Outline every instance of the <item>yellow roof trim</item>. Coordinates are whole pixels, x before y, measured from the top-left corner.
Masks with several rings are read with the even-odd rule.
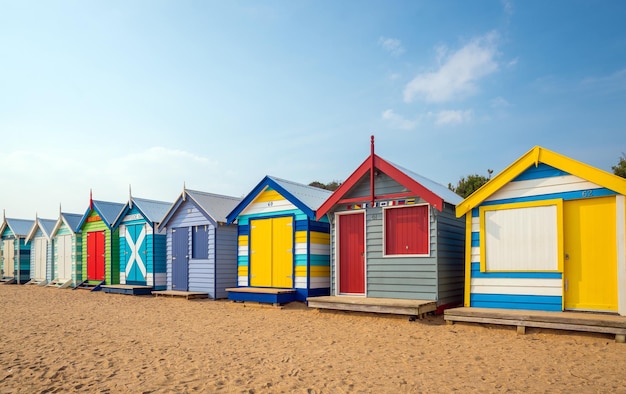
[[[479,205],[490,196],[514,179],[532,165],[538,166],[540,162],[546,164],[599,185],[623,195],[626,195],[626,179],[620,177],[538,146],[536,146],[522,156],[456,206],[456,216],[460,217]]]

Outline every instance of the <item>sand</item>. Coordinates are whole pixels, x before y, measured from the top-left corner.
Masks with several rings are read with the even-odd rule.
[[[446,325],[441,316],[430,316],[414,323],[403,318],[369,314],[317,311],[295,302],[281,309],[269,306],[246,305],[224,301],[171,299],[12,285],[0,285],[0,393],[77,392],[185,393],[190,392],[278,393],[415,392],[626,392],[626,345],[615,343],[612,335],[578,333],[528,328],[526,335],[517,335],[514,328],[473,324]]]

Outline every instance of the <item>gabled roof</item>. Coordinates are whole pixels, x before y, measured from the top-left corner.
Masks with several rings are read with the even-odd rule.
[[[389,176],[407,189],[409,193],[419,196],[426,201],[432,206],[441,211],[443,208],[443,201],[456,206],[462,199],[462,198],[444,186],[423,176],[387,161],[375,154],[373,152],[340,186],[324,203],[317,212],[318,219],[327,213],[346,196],[356,183],[373,170],[377,170],[381,171]]]
[[[5,218],[0,229],[0,236],[5,230],[8,226],[16,237],[25,237],[33,226],[34,222],[33,220],[15,219]]]
[[[96,200],[92,200],[90,205],[81,219],[78,227],[81,228],[85,222],[90,213],[92,209],[96,211],[109,230],[110,229],[114,228],[115,220],[125,205],[120,203],[102,201]]]
[[[27,243],[35,237],[38,227],[44,235],[48,240],[51,238],[53,229],[54,229],[56,222],[55,220],[37,218],[32,225],[30,230],[25,239],[25,243]]]
[[[51,233],[51,237],[54,237],[64,222],[68,228],[75,234],[80,231],[79,223],[80,224],[83,215],[79,214],[61,212],[59,216]]]
[[[626,179],[617,176],[538,146],[535,146],[484,185],[469,196],[458,205],[456,209],[456,216],[460,217],[479,205],[504,186],[513,180],[533,165],[537,166],[542,163],[563,171],[611,190],[626,196]]]
[[[331,191],[286,180],[270,176],[265,176],[239,204],[234,210],[227,215],[228,223],[232,223],[241,212],[268,186],[275,190],[310,217],[311,219],[315,219],[315,213],[323,203],[332,193]]]
[[[171,205],[169,202],[159,201],[134,197],[130,197],[130,200],[124,206],[115,221],[115,226],[119,225],[121,221],[133,207],[136,207],[142,214],[146,220],[153,224],[156,223],[158,224],[168,211]]]
[[[169,221],[174,215],[181,204],[189,198],[193,201],[208,219],[213,221],[216,225],[219,223],[225,223],[227,213],[231,211],[241,200],[241,198],[216,194],[188,189],[184,189],[181,194],[171,206],[160,223],[159,228],[166,226]]]

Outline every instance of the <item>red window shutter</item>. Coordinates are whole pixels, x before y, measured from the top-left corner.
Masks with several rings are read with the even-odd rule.
[[[429,248],[428,205],[419,205],[419,206],[385,209],[385,254],[390,255],[415,254],[428,254]]]

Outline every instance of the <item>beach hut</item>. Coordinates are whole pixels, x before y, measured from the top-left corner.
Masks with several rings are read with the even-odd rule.
[[[418,315],[462,304],[463,291],[464,221],[455,217],[455,206],[463,199],[446,187],[423,176],[383,159],[374,152],[374,141],[372,136],[370,154],[334,193],[321,206],[317,213],[317,220],[326,217],[331,225],[331,296],[309,299],[309,307]]]
[[[524,318],[530,320],[517,327],[531,326],[539,321],[547,327],[594,331],[599,327],[620,335],[623,341],[626,331],[626,319],[621,318],[622,332],[609,330],[610,322],[592,314],[568,313],[538,313],[570,311],[601,312],[626,316],[626,287],[625,208],[626,180],[541,147],[534,147],[458,205],[456,212],[457,216],[466,218],[466,275],[464,309],[446,311],[447,320],[482,321],[488,318],[492,324],[499,319],[514,322],[523,319],[509,311],[523,310]],[[592,323],[580,320],[593,315]],[[560,325],[545,325],[547,319]]]
[[[120,213],[114,225],[119,230],[119,259],[120,263],[119,282],[122,286],[112,285],[103,287],[105,292],[115,292],[129,294],[149,294],[151,289],[158,290],[166,290],[166,232],[158,230],[158,225],[170,207],[171,203],[140,198],[130,196],[128,201]]]
[[[79,214],[60,212],[57,220],[51,234],[53,245],[53,262],[52,279],[48,285],[50,287],[63,288],[73,287],[82,282],[82,236],[79,227],[83,215]]]
[[[34,220],[13,219],[4,217],[2,225],[0,227],[0,249],[1,255],[2,283],[16,283],[21,284],[30,281],[30,246],[25,244],[25,239],[34,223]]]
[[[466,271],[465,306],[553,311],[574,310],[613,312],[626,316],[626,253],[624,247],[624,196],[626,192],[626,180],[541,147],[535,147],[529,151],[457,206],[457,216],[466,216],[468,247],[466,255]]]
[[[236,284],[237,266],[236,260],[237,246],[237,233],[236,226],[226,224],[226,215],[242,200],[239,198],[192,190],[184,188],[183,192],[170,207],[159,226],[159,231],[166,231],[166,255],[167,291],[182,294],[194,293],[215,299],[227,297],[225,289]]]
[[[329,232],[330,226],[326,218],[316,219],[316,212],[319,207],[330,195],[330,191],[285,180],[266,175],[227,217],[229,223],[237,222],[238,240],[238,279],[236,288],[228,289],[228,298],[235,301],[252,301],[279,304],[295,301],[305,301],[307,297],[328,295],[330,278],[329,269]]]
[[[55,220],[43,219],[37,217],[34,223],[25,239],[25,243],[30,245],[30,264],[31,280],[25,284],[30,284],[44,286],[52,279],[53,253],[53,245],[51,235],[56,222]]]
[[[79,287],[94,290],[99,290],[103,284],[119,284],[120,274],[119,229],[114,225],[125,204],[112,202],[94,200],[90,198],[90,203],[78,226],[82,234],[82,265],[83,281]]]

